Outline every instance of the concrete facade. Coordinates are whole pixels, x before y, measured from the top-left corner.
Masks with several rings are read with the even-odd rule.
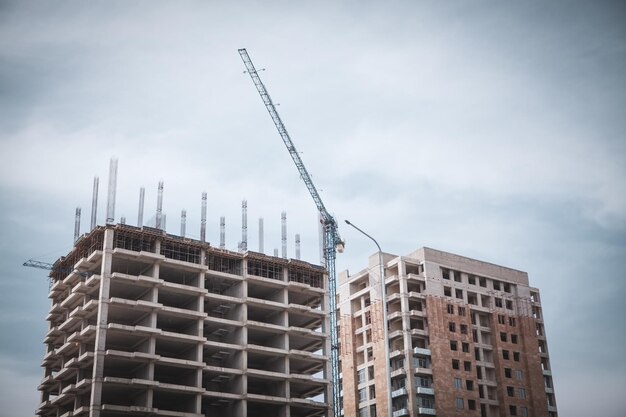
[[[378,253],[370,257],[368,268],[351,275],[346,271],[339,275],[340,358],[341,362],[344,417],[387,416],[388,389],[392,391],[392,417],[429,415],[495,417],[515,416],[532,417],[558,417],[538,289],[529,286],[528,275],[524,272],[428,248],[422,248],[406,256],[382,254],[387,301],[390,376],[386,371],[384,349],[380,268]]]
[[[119,225],[96,228],[78,241],[71,252],[57,261],[51,275],[49,330],[44,340],[47,350],[43,360],[44,377],[38,388],[42,399],[36,414],[46,417],[88,416],[93,417],[151,416],[199,417],[264,416],[296,417],[329,415],[329,356],[327,278],[323,268],[302,261],[282,259],[248,251],[242,253],[218,249],[202,242],[165,234],[162,230]]]

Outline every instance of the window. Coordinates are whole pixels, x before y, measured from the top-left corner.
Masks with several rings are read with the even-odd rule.
[[[421,397],[417,397],[418,401],[417,402],[419,407],[430,408],[434,408],[434,403],[433,399],[429,398]]]
[[[526,399],[526,392],[524,388],[518,388],[518,398],[521,399]]]
[[[358,391],[359,398],[359,402],[362,402],[367,400],[367,392],[366,388],[363,388]]]
[[[455,359],[452,359],[452,368],[456,370],[459,370],[460,368],[460,364],[459,360]]]
[[[519,362],[520,360],[520,352],[513,352],[513,357],[514,361],[515,361]]]
[[[472,380],[466,380],[466,389],[469,391],[473,391],[474,389],[474,385]]]
[[[456,330],[456,326],[455,322],[449,322],[449,331],[451,332],[455,332]]]
[[[464,324],[460,324],[460,330],[461,334],[467,335],[468,331],[468,326]]]
[[[469,343],[465,342],[462,342],[462,351],[466,353],[469,353]]]
[[[454,305],[450,304],[447,304],[447,310],[448,314],[454,314]]]
[[[528,417],[528,409],[529,408],[521,406],[523,407],[520,407],[520,415],[523,417]]]
[[[466,308],[464,307],[460,307],[459,305],[458,310],[458,315],[461,316],[465,316],[466,312]]]
[[[509,408],[509,412],[511,416],[517,416],[517,407],[513,405],[510,405]]]
[[[477,278],[479,279],[479,284],[481,287],[485,287],[486,289],[487,285],[486,278],[482,277]]]
[[[362,383],[366,381],[366,370],[364,369],[359,369],[357,373],[357,378],[358,384]]]
[[[472,332],[472,339],[476,344],[478,341],[478,334],[477,330],[473,329]]]
[[[373,352],[373,348],[368,346],[367,351],[368,360],[370,360],[374,359]]]
[[[459,411],[460,410],[464,409],[464,402],[463,398],[456,397],[456,407]]]
[[[501,290],[501,286],[499,285],[502,284],[498,281],[494,280],[493,282],[493,286],[494,290],[500,291]]]
[[[509,351],[507,350],[503,350],[502,353],[503,359],[508,360],[509,360]]]
[[[427,359],[423,358],[415,358],[414,365],[415,367],[420,368],[429,368],[429,364]]]
[[[359,409],[359,417],[366,417],[368,416],[368,412],[367,407],[364,407]]]
[[[472,367],[471,366],[471,362],[467,361],[464,361],[464,370],[467,371],[471,371]]]
[[[511,293],[511,287],[509,283],[503,283],[503,288],[505,292],[510,293]]]
[[[468,409],[471,410],[476,410],[476,401],[472,399],[468,399]]]
[[[516,321],[515,317],[509,317],[509,325],[513,327],[517,326],[516,325]]]
[[[473,305],[478,305],[478,298],[476,293],[471,292],[467,292],[467,303]]]
[[[523,372],[520,370],[516,370],[515,373],[515,378],[518,380],[523,380]]]
[[[375,385],[370,385],[369,388],[369,398],[371,399],[375,399],[376,397]]]
[[[502,342],[507,342],[507,333],[505,332],[500,332],[500,338]]]
[[[506,368],[504,369],[505,373],[505,377],[508,378],[512,378],[512,372],[511,368]]]
[[[503,307],[502,300],[501,298],[497,297],[494,298],[495,302],[495,306],[499,308],[501,308]]]
[[[444,287],[444,296],[451,297],[451,288],[449,287]]]
[[[476,285],[476,277],[473,275],[468,275],[468,283],[471,285]]]
[[[457,299],[461,299],[462,301],[463,297],[463,291],[460,289],[456,289],[455,292],[455,296]]]
[[[460,282],[462,281],[461,274],[459,271],[453,271],[454,279],[456,282]]]
[[[511,337],[511,341],[513,344],[517,344],[518,342],[518,336],[516,334],[512,334]]]
[[[507,396],[512,397],[514,397],[514,387],[510,386],[507,386]]]
[[[457,351],[457,341],[450,341],[450,349],[453,351]]]
[[[366,325],[371,324],[372,320],[371,319],[371,313],[370,311],[366,311],[364,316],[365,318],[365,323]]]
[[[507,300],[505,301],[506,303],[506,308],[510,310],[513,310],[513,304],[512,300]]]
[[[462,385],[462,380],[459,378],[454,378],[454,388],[457,389],[461,389]]]
[[[430,378],[424,377],[420,377],[416,379],[417,386],[422,387],[429,388],[432,386],[432,382]]]
[[[448,269],[442,268],[441,271],[442,271],[442,275],[443,279],[449,280],[450,278],[450,271]]]
[[[498,323],[503,325],[504,323],[505,325],[505,316],[501,314],[498,314]]]
[[[474,350],[475,358],[475,360],[479,361],[481,360],[480,357],[480,349],[476,347]]]

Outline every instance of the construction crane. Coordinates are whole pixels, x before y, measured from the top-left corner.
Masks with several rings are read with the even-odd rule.
[[[58,272],[69,273],[73,271],[73,268],[55,268],[53,264],[41,261],[34,260],[30,259],[22,264],[24,265],[22,266],[36,268]],[[79,272],[79,275],[86,278],[92,274],[85,272]],[[53,278],[49,276],[49,286],[51,287],[53,282]]]
[[[331,351],[332,403],[334,417],[341,417],[338,354],[338,343],[336,305],[336,275],[335,266],[336,252],[343,252],[344,243],[339,234],[336,220],[327,210],[286,129],[267,90],[261,80],[245,48],[238,51],[246,67],[246,71],[250,76],[270,115],[306,186],[317,207],[323,228],[323,253],[324,261],[328,274],[328,290],[330,325]]]

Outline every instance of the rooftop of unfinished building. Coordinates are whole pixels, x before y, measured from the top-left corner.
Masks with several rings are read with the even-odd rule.
[[[454,270],[478,276],[505,281],[517,284],[529,285],[528,275],[527,272],[492,263],[479,260],[428,247],[422,247],[406,255],[402,256],[383,252],[383,261],[387,267],[391,266],[396,262],[402,259],[415,262],[432,262]],[[359,277],[366,273],[370,269],[378,264],[379,260],[377,252],[369,256],[369,266],[351,275],[348,270],[340,272],[339,279],[340,283],[348,282]]]
[[[294,267],[326,272],[324,267],[301,260],[273,256],[249,250],[241,251],[234,251],[213,246],[208,242],[167,233],[163,230],[147,226],[141,227],[119,223],[97,226],[89,232],[80,236],[68,254],[57,259],[53,266],[53,270],[50,275],[52,279],[61,279],[65,271],[70,271],[81,258],[85,258],[95,251],[103,249],[104,233],[107,228],[132,236],[136,236],[143,241],[161,240],[161,253],[167,245],[174,246],[181,250],[190,249],[198,251],[204,250],[212,254],[218,254],[224,257],[236,259],[252,259],[265,260],[272,263],[288,265]]]

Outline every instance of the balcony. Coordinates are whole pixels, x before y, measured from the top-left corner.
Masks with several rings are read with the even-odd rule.
[[[400,368],[391,372],[391,378],[392,378],[404,375],[406,374],[406,370],[404,368]]]
[[[407,408],[403,408],[396,411],[393,411],[392,417],[398,417],[408,415],[409,413]]]
[[[401,397],[399,396],[407,395],[407,391],[406,388],[399,388],[401,389],[394,390],[391,394],[392,398]]]
[[[434,389],[429,387],[425,387],[419,386],[417,388],[417,394],[430,395],[434,395]]]
[[[390,353],[390,358],[395,358],[395,357],[403,355],[403,351],[401,350],[395,350]]]
[[[407,274],[407,280],[413,280],[418,281],[425,282],[425,276],[421,274],[419,275],[411,273]]]
[[[428,349],[416,347],[413,349],[413,353],[414,355],[431,356],[431,351]]]
[[[418,414],[421,415],[436,415],[435,409],[431,408],[422,407],[418,407]]]
[[[549,376],[553,375],[552,374],[551,370],[545,369],[543,369],[543,375]]]
[[[432,370],[433,369],[429,368],[420,367],[419,366],[414,368],[414,374],[421,375],[432,375]]]

